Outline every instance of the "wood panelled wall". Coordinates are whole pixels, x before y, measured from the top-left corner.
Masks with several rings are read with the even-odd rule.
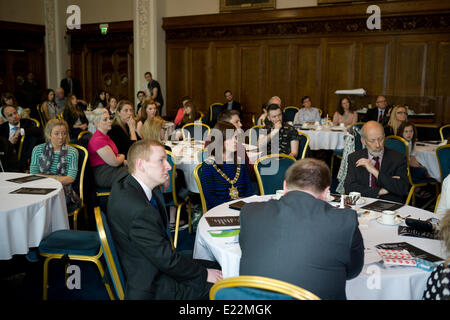
[[[365,88],[367,97],[355,97],[354,102],[359,106],[374,102],[377,94],[387,95],[390,104],[406,104],[417,112],[435,112],[439,121],[450,123],[450,1],[423,1],[380,2],[382,29],[373,31],[367,29],[366,20],[369,15],[365,14],[368,4],[266,11],[254,13],[239,13],[197,16],[186,18],[165,18],[162,25],[166,32],[167,64],[167,103],[169,116],[175,116],[181,96],[190,95],[202,111],[206,112],[211,103],[224,101],[223,93],[226,88],[232,90],[236,99],[241,102],[247,115],[259,114],[261,105],[274,95],[280,96],[284,106],[301,104],[301,96],[310,95],[314,105],[323,109],[332,117],[339,99],[334,92],[341,89]]]

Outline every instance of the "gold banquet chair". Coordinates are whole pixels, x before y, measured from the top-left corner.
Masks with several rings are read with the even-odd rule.
[[[210,127],[206,124],[199,122],[194,122],[192,123],[188,123],[183,126],[181,130],[182,132],[183,140],[187,140],[189,138],[193,138],[199,140],[205,140],[208,135],[209,137],[211,131]],[[198,139],[198,137],[194,134],[197,132],[201,132],[201,139]],[[197,130],[200,129],[200,131]]]
[[[201,201],[202,209],[202,214],[205,214],[207,211],[207,207],[205,198],[201,183],[202,169],[202,163],[201,163],[197,165],[194,170],[194,177],[198,187]]]
[[[210,300],[296,300],[319,300],[321,299],[309,291],[292,284],[282,281],[265,277],[255,276],[239,276],[220,280],[214,284],[210,290]]]
[[[81,202],[80,206],[73,211],[68,213],[68,216],[73,216],[73,222],[74,230],[77,230],[78,226],[78,214],[83,208],[85,216],[84,221],[86,225],[88,218],[87,214],[87,210],[84,201],[84,179],[85,173],[88,157],[88,151],[82,146],[75,144],[68,144],[77,149],[79,154],[78,163],[78,171],[77,178],[74,182],[78,187],[78,191]]]
[[[260,158],[254,163],[254,169],[258,184],[260,193],[260,195],[275,194],[277,190],[283,189],[283,183],[285,176],[285,172],[290,166],[296,162],[295,158],[289,155],[283,154],[270,154],[272,155],[267,155]],[[271,167],[275,163],[278,167],[277,172],[270,172],[266,174],[262,174],[264,170]]]

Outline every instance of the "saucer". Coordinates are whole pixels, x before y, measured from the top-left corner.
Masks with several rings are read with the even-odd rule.
[[[383,225],[393,226],[398,225],[402,222],[402,219],[398,217],[395,217],[395,221],[394,224],[387,224],[382,221],[382,216],[381,216],[376,219],[377,222]]]
[[[362,205],[366,203],[366,200],[362,198],[360,198],[356,203],[356,205]]]

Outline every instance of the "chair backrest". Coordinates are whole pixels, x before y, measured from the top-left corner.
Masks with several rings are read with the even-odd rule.
[[[443,182],[446,177],[450,174],[450,144],[446,144],[437,148],[436,153],[440,169],[441,177],[441,182]]]
[[[43,111],[42,105],[38,104],[37,107],[38,114],[40,119],[39,119],[41,124],[42,124],[43,127],[45,127],[47,122],[46,118]]]
[[[217,121],[217,118],[219,114],[223,109],[223,104],[218,102],[214,103],[212,103],[209,108],[209,124],[212,128],[214,126]]]
[[[405,139],[402,138],[398,136],[397,136],[392,135],[385,138],[385,142],[384,143],[387,148],[394,150],[406,156],[408,161],[409,159],[409,155],[408,144]]]
[[[171,193],[172,195],[175,206],[178,206],[177,195],[175,184],[175,177],[174,172],[176,172],[176,156],[170,151],[166,150],[167,158],[167,160],[171,166],[171,168],[168,173],[169,173],[169,178],[170,182],[169,189],[165,190],[164,194],[168,194]]]
[[[17,154],[18,161],[20,162],[22,156],[23,146],[25,138],[25,136],[21,136],[21,138],[19,144],[19,148]]]
[[[439,129],[440,135],[442,141],[447,141],[450,137],[450,124],[446,124]]]
[[[436,214],[437,212],[437,208],[438,208],[441,196],[441,194],[439,194],[436,200],[435,207],[433,212]]]
[[[291,165],[295,163],[296,159],[294,157],[284,154],[270,154],[262,157],[257,160],[254,165],[254,169],[260,191],[260,195],[271,194],[275,194],[277,190],[283,189],[283,182],[285,178],[285,172]]]
[[[207,207],[205,198],[201,183],[202,171],[202,164],[204,163],[201,163],[197,165],[194,170],[194,177],[198,188],[201,201],[202,209],[202,214],[205,214],[207,211]]]
[[[351,132],[353,133],[355,144],[355,151],[357,151],[363,149],[363,146],[361,140],[361,134],[362,126],[365,124],[362,122],[356,122],[352,127]]]
[[[294,121],[294,119],[296,114],[299,110],[299,108],[294,106],[288,106],[284,108],[283,112],[284,116],[284,120],[287,122],[290,121]]]
[[[79,195],[82,202],[82,205],[84,205],[84,188],[85,172],[88,159],[88,152],[86,148],[80,145],[74,144],[68,144],[71,146],[77,149],[78,151],[78,171],[77,176],[73,184],[73,188]]]
[[[297,159],[303,159],[306,157],[306,153],[310,142],[310,139],[308,135],[303,132],[299,131],[298,132],[298,133],[300,137],[299,143],[299,147]]]
[[[210,154],[208,150],[208,148],[203,148],[202,150],[197,153],[197,158],[199,163],[201,163],[206,159],[208,158]]]
[[[210,300],[295,300],[321,300],[316,295],[304,289],[289,283],[279,280],[257,276],[239,276],[220,280],[214,284],[210,290]]]
[[[249,129],[249,144],[255,146],[257,146],[260,130],[265,127],[262,125],[256,125]]]
[[[40,127],[40,122],[37,120],[33,118],[29,118],[29,120],[31,120],[34,124],[36,127]]]
[[[94,209],[95,214],[96,224],[99,237],[102,249],[108,268],[111,279],[113,283],[116,295],[120,300],[124,300],[124,291],[125,283],[123,274],[119,259],[117,253],[107,221],[105,215],[101,211],[99,206]]]
[[[320,111],[319,112],[320,117],[322,117],[323,111],[321,108],[316,108]]]
[[[80,132],[77,138],[80,145],[87,147],[90,139],[92,137],[93,133],[87,130],[86,130],[81,132]]]
[[[188,138],[194,137],[195,140],[202,140],[204,141],[206,137],[210,134],[210,127],[207,125],[203,123],[188,123],[183,126],[182,129],[183,140],[190,139]]]

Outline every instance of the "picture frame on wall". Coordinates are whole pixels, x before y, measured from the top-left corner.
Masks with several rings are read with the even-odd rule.
[[[220,0],[220,12],[242,11],[242,10],[265,9],[276,9],[276,0]]]

